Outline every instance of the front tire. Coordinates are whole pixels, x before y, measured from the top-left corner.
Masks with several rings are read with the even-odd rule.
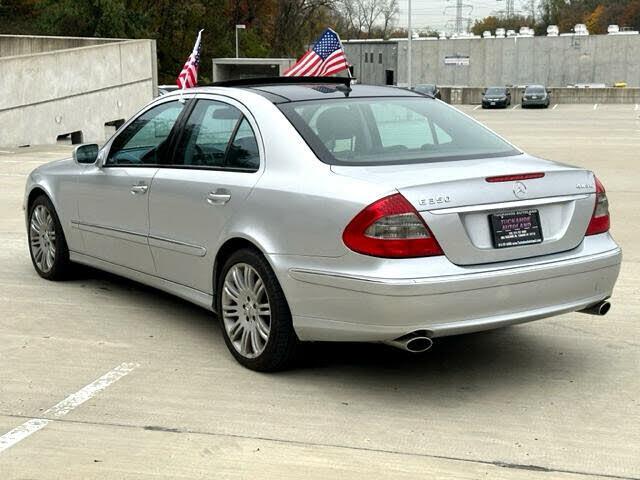
[[[233,253],[224,264],[218,281],[217,308],[226,345],[239,363],[252,370],[266,372],[282,370],[290,366],[294,359],[299,342],[293,328],[291,314],[283,292],[272,269],[264,257],[257,251],[250,249],[242,249]]]
[[[34,267],[39,276],[48,280],[59,280],[67,277],[71,270],[71,263],[69,259],[69,251],[61,224],[50,199],[45,195],[39,195],[30,206],[29,213],[28,238],[30,255]]]

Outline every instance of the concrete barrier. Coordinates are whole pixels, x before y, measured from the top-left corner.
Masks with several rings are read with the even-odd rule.
[[[640,104],[640,88],[550,88],[551,96],[551,103],[568,104]],[[485,89],[480,87],[466,87],[444,86],[440,88],[442,99],[448,103],[455,104],[481,104],[483,93]],[[513,87],[511,91],[512,105],[520,104],[525,89]]]
[[[0,36],[0,52],[15,54],[22,50],[22,54],[0,57],[0,146],[34,145],[55,143],[60,136],[68,136],[76,142],[89,141],[102,141],[114,130],[113,126],[129,117],[154,97],[157,87],[156,49],[154,40],[124,40],[10,36]]]

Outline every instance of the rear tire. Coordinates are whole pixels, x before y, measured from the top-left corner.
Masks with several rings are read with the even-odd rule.
[[[69,252],[63,230],[53,205],[49,198],[44,194],[37,197],[29,207],[29,222],[27,228],[30,255],[34,267],[39,276],[48,280],[60,280],[68,277],[72,269],[72,265],[69,258]]]
[[[271,372],[286,369],[293,363],[300,343],[293,328],[291,314],[283,292],[273,271],[263,255],[252,249],[242,249],[231,254],[224,264],[217,284],[216,303],[225,342],[231,353],[240,364],[252,370],[264,372]]]

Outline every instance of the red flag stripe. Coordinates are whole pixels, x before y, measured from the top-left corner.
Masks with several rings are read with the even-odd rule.
[[[308,75],[308,72],[314,68],[321,60],[313,51],[305,61],[295,73],[297,75],[303,76]]]
[[[320,57],[314,54],[315,57],[312,62],[309,63],[306,69],[301,72],[300,75],[305,76],[312,76],[316,74],[320,69],[322,65],[322,61]]]
[[[307,51],[300,59],[300,60],[286,71],[284,73],[285,76],[290,76],[296,74],[299,70],[303,68],[309,60],[309,58],[313,52],[311,51]]]
[[[347,63],[343,53],[341,52],[337,55],[328,57],[327,61],[324,62],[323,68],[322,72],[327,72],[333,69],[338,66],[346,68]]]

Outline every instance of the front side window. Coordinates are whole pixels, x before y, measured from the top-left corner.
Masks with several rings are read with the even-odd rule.
[[[322,161],[329,164],[344,165],[373,165],[423,163],[509,156],[521,153],[512,146],[472,119],[445,104],[427,98],[405,97],[376,97],[372,98],[349,98],[285,103],[278,106]]]
[[[180,101],[172,101],[163,103],[148,110],[130,123],[113,141],[105,166],[155,165],[159,163],[168,138],[184,106]]]
[[[259,154],[256,138],[250,125],[240,110],[230,105],[220,102],[208,100],[199,100],[184,127],[184,133],[177,148],[173,164],[180,166],[207,167],[211,168],[256,171],[259,166]]]

